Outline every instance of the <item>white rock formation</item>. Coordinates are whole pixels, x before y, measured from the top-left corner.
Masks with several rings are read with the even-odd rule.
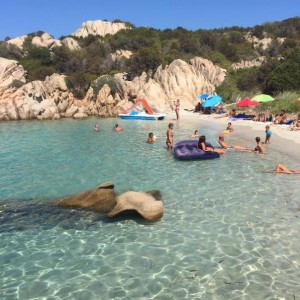
[[[26,82],[25,77],[25,72],[22,66],[18,65],[17,61],[5,59],[1,57],[0,58],[0,88],[8,87],[12,84],[13,80],[18,80],[25,83]]]
[[[262,56],[250,61],[244,61],[244,60],[238,63],[235,63],[231,65],[232,69],[235,70],[247,68],[251,68],[256,66],[257,67],[261,66],[262,64],[266,59],[264,56]]]
[[[252,44],[254,45],[252,46],[256,49],[260,48],[264,50],[268,49],[273,40],[269,37],[268,36],[266,32],[263,33],[264,38],[260,39],[259,39],[255,36],[252,35],[251,32],[248,32],[245,37],[246,40]],[[279,44],[281,44],[284,42],[285,38],[278,38],[276,39]]]
[[[135,78],[131,81],[124,81],[122,74],[115,75],[116,80],[123,92],[125,98],[135,95],[137,99],[140,98],[145,98],[149,103],[153,110],[159,112],[167,112],[173,110],[173,102],[177,99],[181,99],[181,106],[187,109],[193,109],[197,103],[197,95],[204,93],[214,94],[216,86],[220,85],[225,79],[226,75],[226,71],[216,66],[211,62],[205,59],[197,57],[191,60],[189,64],[179,59],[174,61],[163,69],[160,65],[152,78],[151,79],[145,72],[141,76]],[[129,102],[126,107],[128,107],[133,103]]]
[[[63,45],[67,46],[70,50],[77,50],[81,49],[78,43],[74,38],[70,37],[65,38],[61,41],[57,39],[54,39],[51,35],[47,33],[44,33],[40,36],[34,36],[32,39],[32,44],[39,47],[46,47],[50,49],[54,48],[55,47],[59,47]],[[27,35],[23,35],[23,36],[8,40],[7,42],[8,44],[12,44],[23,50],[23,46],[24,42],[27,37]]]
[[[23,49],[23,44],[25,40],[27,37],[27,35],[25,35],[11,39],[7,41],[8,44],[12,44],[16,46],[21,49]]]
[[[106,84],[100,89],[97,95],[94,95],[94,91],[91,87],[83,100],[76,100],[73,95],[67,88],[64,76],[56,74],[54,74],[42,81],[35,81],[25,84],[20,89],[13,88],[11,84],[13,79],[24,80],[24,71],[22,67],[18,66],[16,62],[4,59],[0,59],[0,96],[0,120],[39,119],[57,119],[63,117],[84,118],[89,116],[112,117],[116,116],[125,109],[132,105],[131,99],[135,96],[137,98],[145,98],[155,112],[170,112],[173,108],[173,101],[177,99],[181,99],[181,108],[193,109],[197,102],[197,95],[201,93],[208,93],[213,94],[216,86],[220,85],[224,80],[226,75],[226,71],[216,66],[211,62],[205,59],[197,57],[193,59],[188,63],[181,60],[176,60],[164,68],[160,66],[152,77],[144,73],[139,77],[134,78],[131,82],[123,79],[123,74],[116,74],[115,79],[120,91],[116,94],[112,94],[110,87]]]
[[[112,35],[118,32],[119,30],[124,29],[129,29],[129,27],[127,27],[125,23],[121,23],[111,22],[99,20],[94,20],[96,21],[87,21],[83,23],[82,24],[80,28],[73,33],[72,34],[73,36],[82,37],[86,37],[89,35],[96,35],[105,36],[106,34],[110,34]]]
[[[131,57],[133,53],[132,51],[126,50],[117,50],[115,53],[111,54],[112,60],[114,60],[114,61],[122,57],[127,58],[127,59]]]
[[[75,39],[70,37],[67,37],[62,40],[62,44],[69,48],[72,51],[76,50],[80,50],[81,48],[78,43]]]
[[[50,49],[54,47],[60,47],[62,44],[60,40],[54,39],[51,35],[47,33],[43,33],[41,36],[37,36],[33,37],[32,42],[33,45],[40,47],[45,47]]]

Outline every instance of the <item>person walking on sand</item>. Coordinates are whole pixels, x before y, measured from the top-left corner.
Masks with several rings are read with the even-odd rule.
[[[167,133],[166,131],[167,137],[166,142],[167,148],[168,150],[172,150],[173,148],[174,142],[173,133],[173,129],[174,125],[173,123],[169,123],[168,126]]]
[[[174,101],[175,107],[176,119],[179,120],[179,113],[180,105],[180,101],[178,98],[177,101]]]

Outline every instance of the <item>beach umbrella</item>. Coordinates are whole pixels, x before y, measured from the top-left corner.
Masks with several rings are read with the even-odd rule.
[[[256,106],[260,104],[260,102],[254,101],[253,102],[251,98],[245,98],[241,100],[237,103],[237,105],[235,106],[240,107],[249,107]]]
[[[206,99],[211,96],[209,95],[211,94],[206,94],[208,93],[204,94],[201,94],[196,97],[199,99]]]
[[[223,99],[219,96],[212,96],[208,98],[207,98],[203,104],[202,103],[202,107],[206,108],[211,107],[217,106],[222,100]]]
[[[267,102],[276,100],[274,98],[268,95],[264,94],[259,94],[252,98],[252,101],[263,102]]]

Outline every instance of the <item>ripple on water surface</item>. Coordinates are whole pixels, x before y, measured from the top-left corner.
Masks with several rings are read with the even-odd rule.
[[[85,121],[65,120],[54,122],[11,122],[1,124],[0,133],[0,212],[0,283],[1,287],[0,294],[4,299],[230,299],[290,299],[300,297],[300,289],[298,284],[300,260],[298,248],[300,227],[299,220],[299,177],[278,175],[263,172],[272,169],[279,160],[291,166],[298,163],[273,150],[269,150],[266,156],[229,152],[225,156],[215,160],[182,162],[175,159],[165,148],[165,134],[168,122],[134,122],[110,119],[106,120],[90,119]],[[158,189],[162,192],[164,204],[164,216],[160,221],[151,223],[123,218],[110,221],[93,212],[66,210],[53,207],[51,200],[91,188],[112,179],[118,193],[128,190],[144,191]],[[176,140],[186,139],[195,129],[191,123],[175,123],[174,131]],[[199,122],[198,127],[213,143],[216,139],[219,128],[209,128]],[[145,143],[149,130],[159,137],[156,144],[150,145]],[[125,129],[120,133],[113,133],[112,128],[116,121]],[[97,134],[92,130],[97,121],[102,129]]]

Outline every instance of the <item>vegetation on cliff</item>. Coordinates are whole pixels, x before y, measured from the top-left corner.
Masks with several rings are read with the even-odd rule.
[[[151,76],[159,65],[167,65],[177,58],[187,61],[196,56],[206,58],[228,71],[224,84],[216,89],[226,102],[237,97],[261,92],[275,95],[288,91],[299,91],[300,83],[300,18],[292,18],[279,22],[268,23],[250,28],[235,27],[219,29],[190,31],[180,27],[175,29],[157,30],[152,28],[136,27],[131,24],[131,30],[121,30],[114,35],[107,35],[103,37],[90,35],[85,38],[76,38],[82,48],[73,52],[65,46],[50,48],[38,47],[32,44],[33,36],[43,34],[40,32],[29,34],[24,43],[22,50],[6,41],[0,42],[0,56],[18,60],[27,72],[27,80],[41,80],[55,72],[67,75],[67,84],[77,98],[82,98],[93,81],[103,75],[112,75],[118,72],[129,73],[129,79],[144,72]],[[244,69],[233,70],[231,64],[242,61],[249,61],[262,56],[267,57],[261,66]],[[258,41],[266,37],[272,39],[266,48],[259,44],[255,46],[247,37],[249,34]],[[122,57],[114,58],[112,54],[121,49],[131,51],[132,55],[128,58]],[[100,80],[96,85],[100,86],[104,83]],[[109,79],[110,86],[113,86],[112,80]]]

